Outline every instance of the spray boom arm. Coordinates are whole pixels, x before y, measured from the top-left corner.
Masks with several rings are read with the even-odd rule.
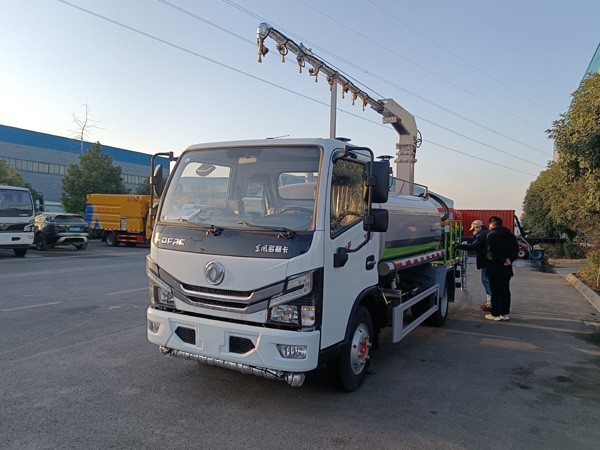
[[[362,110],[367,105],[383,116],[383,123],[391,125],[398,134],[396,169],[397,176],[414,182],[414,168],[416,149],[419,145],[418,132],[414,116],[391,99],[375,100],[346,77],[317,57],[312,51],[301,43],[297,44],[267,23],[261,23],[257,28],[258,62],[262,62],[262,59],[269,51],[265,44],[266,38],[271,38],[277,43],[276,47],[283,63],[287,54],[291,51],[296,57],[300,74],[307,63],[312,66],[309,70],[310,76],[314,76],[317,83],[320,72],[326,76],[332,93],[331,116],[331,129],[335,131],[335,112],[336,106],[335,93],[339,83],[343,99],[345,93],[351,92],[352,105],[358,97],[362,102]]]

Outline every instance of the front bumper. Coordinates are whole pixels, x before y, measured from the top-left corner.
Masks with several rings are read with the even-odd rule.
[[[174,313],[149,307],[147,311],[148,326],[147,335],[150,342],[160,346],[164,353],[171,354],[197,360],[213,365],[235,369],[245,373],[243,367],[262,369],[275,372],[282,371],[283,375],[310,371],[317,368],[320,343],[320,331],[301,332],[275,329],[220,321]],[[283,358],[277,348],[276,344],[291,345],[305,345],[307,350],[305,359]],[[231,348],[232,342],[248,341],[247,351],[242,354],[240,348]],[[185,342],[181,337],[181,329],[194,331],[185,335]],[[151,330],[150,323],[159,328],[156,332]],[[219,362],[210,364],[211,359]],[[198,358],[192,357],[198,354]]]
[[[7,249],[15,249],[28,248],[33,242],[33,233],[29,232],[13,233],[5,232],[0,234],[0,248]]]

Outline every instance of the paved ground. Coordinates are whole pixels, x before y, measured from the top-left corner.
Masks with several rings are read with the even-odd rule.
[[[85,251],[32,252],[20,260],[7,253],[0,257],[0,449],[106,449],[110,448],[295,449],[557,449],[596,450],[600,441],[600,314],[560,274],[540,263],[519,263],[512,285],[513,303],[510,322],[489,322],[478,308],[484,297],[478,271],[470,265],[468,291],[459,294],[444,328],[420,327],[398,344],[391,344],[389,329],[383,332],[381,349],[374,355],[369,375],[360,390],[348,395],[333,388],[322,369],[310,373],[304,386],[300,388],[161,355],[145,336],[145,309],[148,304],[147,281],[144,272],[145,248],[111,248],[95,243]]]

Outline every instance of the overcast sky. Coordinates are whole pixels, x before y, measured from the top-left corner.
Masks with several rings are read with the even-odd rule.
[[[39,0],[17,1],[0,0],[0,124],[72,138],[77,127],[72,116],[84,118],[86,101],[95,127],[89,130],[88,141],[148,153],[173,150],[177,155],[190,145],[205,142],[285,136],[296,137],[329,137],[329,87],[323,76],[315,84],[306,67],[301,75],[291,52],[283,65],[272,40],[265,41],[270,50],[261,65],[257,62],[256,27],[265,20],[297,43],[301,42],[359,83],[374,98],[392,98],[415,116],[424,141],[417,152],[416,181],[453,200],[457,208],[520,209],[527,188],[552,157],[553,147],[545,132],[567,108],[600,41],[598,26],[600,4],[597,0],[545,1],[338,0],[325,1],[307,0],[169,0]],[[351,138],[354,144],[371,147],[378,155],[395,153],[396,135],[391,127],[382,125],[380,115],[347,98],[338,100],[337,135]]]

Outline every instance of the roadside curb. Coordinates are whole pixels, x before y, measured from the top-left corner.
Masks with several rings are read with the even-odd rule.
[[[553,264],[587,264],[587,259],[560,259],[548,258],[548,263]]]
[[[572,285],[591,303],[594,308],[600,312],[600,296],[590,288],[587,286],[572,273],[568,273],[565,278]]]

